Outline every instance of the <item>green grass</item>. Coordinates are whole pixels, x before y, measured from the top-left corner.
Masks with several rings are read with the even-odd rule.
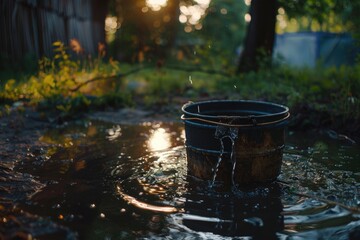
[[[58,42],[54,44],[56,54],[54,59],[42,59],[39,63],[39,68],[37,74],[27,75],[18,73],[11,78],[0,81],[0,106],[2,114],[9,112],[13,103],[20,102],[43,111],[55,112],[63,116],[72,116],[77,113],[90,111],[94,109],[115,108],[131,106],[154,108],[204,99],[248,99],[272,101],[286,105],[293,109],[306,106],[316,112],[326,113],[331,117],[339,117],[344,120],[360,121],[360,65],[326,68],[300,69],[278,66],[270,69],[236,75],[231,68],[222,71],[211,69],[200,64],[186,66],[184,62],[177,65],[157,67],[125,64],[113,61],[106,62],[99,58],[86,62],[71,60],[64,45]],[[1,77],[8,73],[0,73]]]
[[[140,93],[153,104],[168,104],[170,100],[177,96],[180,96],[191,101],[195,101],[203,96],[210,98],[245,99],[253,99],[279,102],[292,108],[301,105],[306,105],[316,111],[325,111],[332,115],[340,116],[347,118],[360,119],[360,66],[348,67],[344,66],[338,68],[296,69],[285,67],[280,67],[269,70],[237,75],[208,74],[200,71],[182,71],[164,68],[160,71],[155,69],[143,71],[129,77],[128,81],[134,80],[141,81],[144,89]]]

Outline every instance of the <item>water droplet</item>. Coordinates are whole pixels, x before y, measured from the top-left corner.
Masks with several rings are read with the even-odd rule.
[[[59,204],[55,204],[57,205],[53,206],[53,208],[60,208],[62,206]]]
[[[90,204],[90,208],[95,208],[97,206],[94,204]]]
[[[235,90],[237,87],[235,84],[234,86]]]
[[[189,75],[189,80],[190,84],[193,84],[191,75]]]
[[[126,212],[126,209],[123,208],[119,211],[122,213]]]
[[[250,217],[252,218],[248,218],[244,219],[244,222],[246,222],[254,226],[262,227],[264,224],[262,219],[257,217]]]
[[[221,146],[219,157],[217,163],[213,172],[213,177],[210,186],[211,188],[214,184],[216,179],[216,175],[220,164],[222,160],[225,149],[223,140],[226,138],[229,138],[231,142],[230,161],[231,159],[232,167],[232,172],[231,177],[233,186],[235,186],[235,177],[234,179],[236,164],[236,159],[234,150],[235,138],[236,140],[238,134],[238,130],[237,128],[233,128],[221,126],[219,125],[216,129],[215,134],[215,138],[219,139]]]
[[[103,218],[105,218],[105,214],[104,213],[100,213],[100,217]]]

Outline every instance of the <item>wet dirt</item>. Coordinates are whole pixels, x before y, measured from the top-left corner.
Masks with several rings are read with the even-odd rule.
[[[44,187],[44,183],[40,183],[35,177],[29,174],[19,172],[15,170],[17,165],[37,156],[42,157],[44,152],[53,145],[39,140],[44,133],[50,129],[64,127],[69,123],[58,118],[50,118],[45,115],[30,108],[28,108],[23,111],[14,110],[7,115],[0,118],[0,239],[29,239],[36,238],[53,239],[53,236],[62,236],[67,239],[77,239],[76,233],[71,232],[68,228],[62,226],[49,220],[29,213],[20,208],[17,203],[21,201],[25,201]],[[174,121],[173,117],[166,114],[157,114],[147,111],[127,108],[114,111],[102,111],[92,113],[81,117],[95,120],[110,121],[116,123],[134,124],[142,122],[169,121]],[[80,119],[71,121],[83,121]]]
[[[13,111],[6,116],[0,118],[0,239],[29,239],[34,238],[51,239],[55,236],[60,239],[78,239],[77,233],[73,232],[68,228],[58,224],[49,219],[38,216],[25,211],[17,203],[24,202],[43,188],[45,184],[39,181],[33,176],[29,174],[16,171],[16,166],[19,164],[35,157],[42,157],[47,149],[51,148],[52,144],[39,140],[44,133],[50,129],[63,127],[69,124],[65,121],[60,121],[47,118],[42,114],[29,108],[21,112]],[[84,119],[96,120],[118,124],[137,124],[143,122],[169,122],[180,121],[180,111],[150,111],[135,109],[122,109],[113,111],[94,112],[74,121],[81,121]],[[355,138],[349,135],[344,135],[328,128],[319,128],[318,131],[332,138],[336,138],[342,141],[349,143]],[[299,122],[305,122],[295,116],[292,127],[296,129],[302,129]]]

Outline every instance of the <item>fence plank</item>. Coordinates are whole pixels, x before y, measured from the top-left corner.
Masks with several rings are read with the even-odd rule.
[[[0,68],[4,65],[3,61],[8,61],[15,64],[23,59],[24,55],[31,53],[38,58],[44,56],[53,56],[53,50],[52,43],[55,41],[61,41],[68,45],[70,39],[77,38],[87,54],[97,54],[97,43],[105,41],[104,26],[106,11],[102,15],[102,21],[94,20],[93,12],[96,12],[98,4],[106,4],[107,1],[95,0],[30,0],[2,0],[0,3],[1,14],[0,23]]]

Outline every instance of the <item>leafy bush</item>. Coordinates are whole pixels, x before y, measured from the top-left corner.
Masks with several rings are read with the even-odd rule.
[[[101,58],[84,61],[77,61],[71,60],[66,48],[62,43],[54,43],[56,54],[54,59],[42,59],[39,64],[39,70],[37,74],[21,81],[10,79],[0,86],[0,99],[4,106],[4,112],[8,112],[11,108],[11,104],[17,101],[25,102],[40,109],[55,110],[62,116],[68,116],[82,111],[110,107],[120,107],[132,105],[134,101],[146,107],[157,107],[166,106],[173,103],[181,103],[203,99],[253,99],[277,102],[293,108],[305,106],[319,112],[325,112],[330,116],[345,119],[360,120],[360,65],[309,69],[303,68],[299,69],[283,66],[277,66],[272,69],[263,69],[257,72],[235,75],[228,70],[210,69],[201,65],[193,65],[187,68],[185,63],[178,67],[167,65],[152,67],[137,67],[133,65],[121,65],[116,61],[103,62]]]
[[[88,59],[80,58],[80,60],[72,60],[67,47],[61,42],[53,43],[55,55],[53,59],[43,58],[39,60],[38,71],[36,75],[32,75],[25,81],[18,81],[14,79],[9,79],[0,89],[0,99],[5,103],[10,104],[11,102],[22,101],[26,102],[30,105],[43,109],[60,112],[60,116],[65,116],[75,114],[78,110],[85,111],[92,105],[97,106],[103,106],[105,102],[117,106],[122,106],[129,103],[129,97],[123,97],[127,94],[120,92],[116,84],[121,84],[121,80],[117,82],[117,77],[120,73],[119,64],[115,61],[111,60],[106,64],[102,59],[103,55],[100,51],[98,59]],[[93,98],[88,96],[104,95],[103,101],[98,101]],[[103,81],[101,85],[98,83],[105,79],[111,79],[114,81]],[[81,47],[77,41],[77,44]]]

